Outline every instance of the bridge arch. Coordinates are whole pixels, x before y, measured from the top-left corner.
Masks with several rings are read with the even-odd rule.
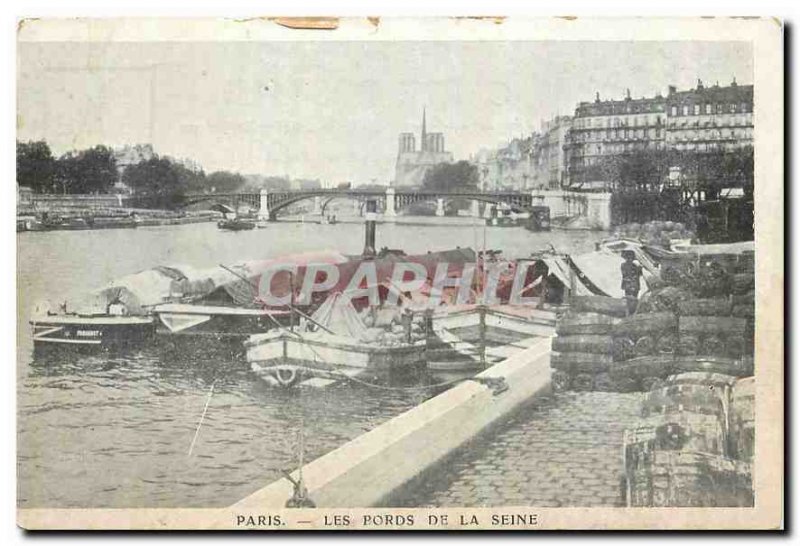
[[[278,191],[253,193],[203,194],[187,195],[183,203],[188,205],[206,201],[224,204],[238,208],[239,204],[245,204],[262,214],[268,213],[271,220],[276,219],[278,213],[288,207],[302,201],[320,197],[326,204],[321,208],[323,212],[334,198],[347,198],[363,202],[369,199],[377,200],[381,210],[399,211],[413,203],[428,201],[436,202],[457,199],[473,200],[494,205],[504,203],[519,211],[531,207],[533,199],[531,193],[509,192],[482,192],[478,191],[444,192],[425,191],[413,189],[397,189],[391,188],[383,189],[319,189],[310,190]],[[387,199],[393,199],[393,205],[387,203]]]

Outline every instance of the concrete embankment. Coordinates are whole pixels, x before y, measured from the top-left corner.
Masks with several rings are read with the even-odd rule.
[[[446,457],[458,448],[539,395],[550,392],[550,338],[543,338],[541,342],[496,365],[389,421],[303,467],[303,478],[310,498],[320,507],[368,507],[378,505],[404,485]],[[282,508],[293,493],[293,485],[286,479],[281,479],[256,492],[233,506],[238,509]]]

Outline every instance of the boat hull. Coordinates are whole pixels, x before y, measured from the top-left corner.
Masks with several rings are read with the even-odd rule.
[[[38,349],[47,347],[105,349],[122,347],[140,343],[151,337],[155,330],[153,319],[149,317],[130,317],[100,316],[88,317],[61,315],[34,318],[30,322],[33,332],[34,347]]]
[[[185,338],[227,340],[240,343],[252,335],[268,332],[278,326],[289,327],[292,312],[284,310],[268,310],[206,305],[182,304],[162,304],[153,309],[156,320],[156,330],[159,335],[178,339]]]
[[[246,344],[248,361],[260,368],[291,362],[295,364],[327,371],[343,368],[388,371],[424,365],[426,345],[424,341],[392,347],[376,347],[367,345],[355,339],[329,335],[307,336],[301,337],[282,332],[253,337]]]

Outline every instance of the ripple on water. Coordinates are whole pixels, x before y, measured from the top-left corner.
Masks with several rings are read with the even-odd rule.
[[[281,469],[293,467],[297,463],[298,431],[304,424],[307,461],[316,458],[441,391],[382,391],[347,382],[325,390],[274,390],[251,374],[245,362],[189,349],[147,348],[122,355],[53,353],[32,355],[28,329],[18,328],[18,504],[27,507],[209,507],[229,505],[279,477]],[[337,240],[338,250],[352,255],[361,251],[362,226],[342,224],[320,228],[312,226],[287,226],[240,235],[221,234],[213,224],[133,230],[100,230],[96,232],[55,232],[18,235],[18,273],[21,301],[61,300],[68,295],[89,291],[117,277],[165,263],[186,264],[199,268],[325,248]],[[380,244],[414,253],[474,244],[474,232],[466,228],[380,226]],[[560,250],[593,249],[591,234],[533,234],[524,230],[488,228],[487,247],[504,249],[510,256],[525,256],[551,242]],[[187,455],[212,384],[215,389],[191,456]],[[28,303],[20,303],[19,324],[28,324]],[[411,378],[405,381],[419,385],[431,378]],[[303,236],[286,237],[285,227]]]

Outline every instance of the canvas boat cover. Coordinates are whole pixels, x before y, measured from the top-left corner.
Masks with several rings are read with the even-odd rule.
[[[583,296],[600,295],[621,298],[625,295],[621,287],[621,265],[624,261],[620,255],[608,250],[602,250],[573,256],[555,255],[541,258],[547,266],[550,274],[556,276],[560,282],[569,288],[574,280],[574,295]],[[641,282],[640,295],[645,289],[645,283]],[[645,268],[645,276],[650,275]]]
[[[746,241],[742,242],[715,244],[695,245],[691,244],[685,245],[678,245],[674,247],[675,252],[680,252],[691,253],[701,255],[734,254],[740,255],[747,252],[751,253],[755,253],[755,245],[754,241]]]
[[[344,297],[339,293],[335,293],[330,295],[311,317],[315,321],[328,329],[332,332],[337,335],[349,337],[357,339],[366,339],[367,328],[356,310],[353,306],[349,298]]]
[[[337,266],[348,262],[347,257],[337,252],[312,252],[283,256],[274,259],[246,262],[224,268],[220,267],[224,274],[226,280],[215,287],[213,291],[207,294],[206,299],[213,301],[221,299],[231,305],[243,307],[263,307],[264,303],[258,298],[261,291],[260,285],[261,281],[271,275],[271,292],[275,297],[279,298],[289,293],[291,285],[299,286],[307,268],[315,264],[332,264]],[[292,274],[288,268],[294,268],[296,273]]]

